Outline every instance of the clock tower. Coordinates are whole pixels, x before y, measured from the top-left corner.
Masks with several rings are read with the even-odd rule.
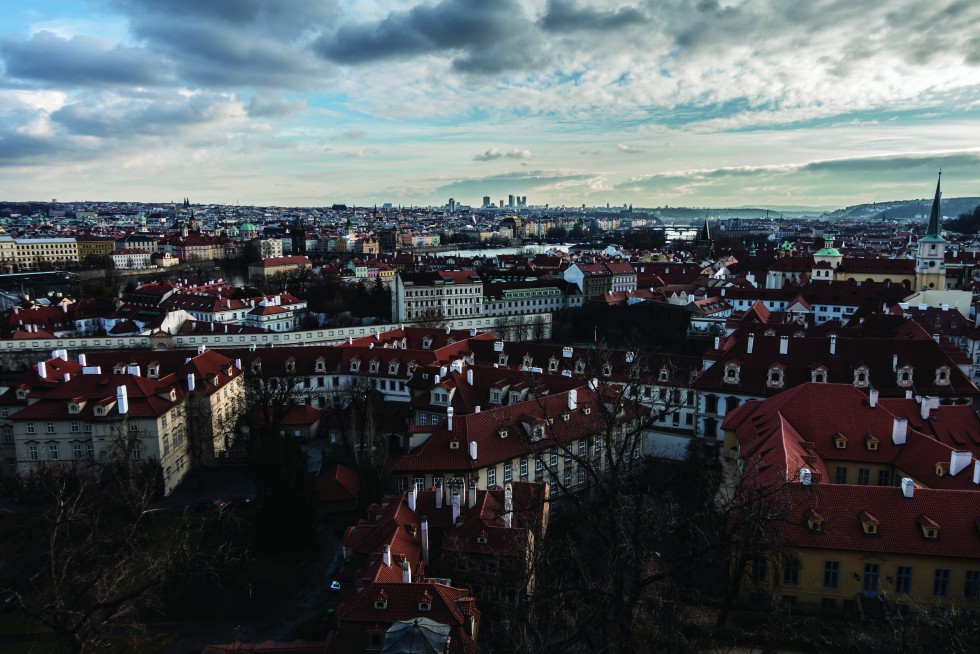
[[[916,290],[946,290],[945,249],[947,241],[941,236],[940,190],[941,174],[937,185],[927,230],[925,235],[918,240],[916,259]]]

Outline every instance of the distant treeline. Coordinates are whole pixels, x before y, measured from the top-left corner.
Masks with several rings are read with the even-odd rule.
[[[972,211],[960,214],[957,218],[943,224],[944,228],[948,230],[966,234],[974,234],[980,231],[980,206],[975,206]]]

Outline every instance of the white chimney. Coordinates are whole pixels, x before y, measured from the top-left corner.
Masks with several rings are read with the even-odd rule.
[[[753,353],[754,345],[755,333],[750,333],[747,338],[746,353],[751,354]]]
[[[913,498],[914,495],[915,485],[911,478],[906,477],[902,479],[901,486],[904,497],[909,498]]]
[[[447,324],[445,328],[445,332],[447,336],[448,335],[451,333],[451,326]]]
[[[127,373],[136,376],[140,376],[140,368],[138,364],[131,364],[127,366]]]
[[[391,556],[390,545],[386,544],[383,546],[383,550],[382,561],[387,567],[391,567],[392,561]]]
[[[187,385],[189,393],[195,391],[195,377],[193,373],[187,373]]]
[[[241,370],[242,366],[242,363],[240,358],[236,358],[234,362],[235,368]]]
[[[197,351],[198,355],[202,354],[206,351],[206,346],[204,345],[200,345]],[[212,326],[212,331],[213,329],[213,324]]]
[[[39,361],[37,364],[37,373],[42,379],[46,377],[46,361]]]
[[[417,501],[418,487],[414,484],[408,493],[408,506],[410,510],[414,512],[416,511]]]
[[[469,489],[468,500],[468,507],[471,509],[475,507],[477,498],[477,489],[474,487]],[[475,442],[471,444],[472,446]]]
[[[452,499],[452,523],[455,527],[460,515],[460,496],[458,492],[454,492]]]
[[[715,336],[714,341],[714,348],[715,350],[720,349],[720,337]]]
[[[876,408],[878,400],[879,395],[879,391],[876,389],[871,389],[869,392],[869,404],[872,409]]]
[[[897,372],[899,358],[897,353],[893,355],[892,364],[893,372]]]
[[[78,355],[78,363],[84,368],[87,364],[87,359],[86,354],[83,353]]]
[[[577,407],[577,390],[573,389],[568,392],[567,400],[567,404],[569,411],[575,411]]]
[[[812,483],[812,474],[809,469],[804,467],[800,469],[800,481],[803,486],[810,486]]]
[[[421,519],[421,553],[423,562],[427,565],[429,564],[429,528],[427,519],[424,515]]]
[[[402,569],[402,579],[403,583],[410,584],[412,583],[412,574],[410,565],[407,560],[401,563]]]
[[[63,381],[65,382],[69,382],[71,378],[71,374],[66,372],[65,374],[64,372]]]
[[[434,488],[435,494],[435,505],[436,509],[441,509],[443,504],[443,495],[444,491],[442,486],[437,486]]]
[[[948,304],[942,304],[941,306],[941,310],[945,312],[945,311],[949,311],[950,307],[950,305]]]
[[[779,354],[784,355],[788,354],[788,348],[789,336],[780,336]]]
[[[906,442],[908,422],[905,418],[894,417],[893,422],[892,440],[895,445],[904,445]]]
[[[447,429],[450,433],[453,429],[453,425],[454,407],[447,407]]]
[[[929,420],[931,407],[931,403],[929,400],[929,398],[923,397],[920,402],[920,417],[924,420]]]
[[[833,333],[830,337],[830,355],[836,355],[837,337]]]
[[[504,348],[504,344],[503,341],[495,341],[494,346],[494,351],[497,352],[502,352]]]
[[[950,475],[954,476],[967,467],[972,459],[972,453],[969,451],[953,451],[951,454],[949,470]]]
[[[466,379],[468,384],[472,386],[474,382],[473,379],[473,372],[472,368],[468,368],[466,372]]]
[[[64,361],[68,361],[68,353],[66,349],[62,349],[57,351],[57,356],[60,358]]]
[[[907,389],[905,393],[905,399],[909,400],[913,399],[913,393],[912,389]]]
[[[974,461],[973,483],[980,485],[980,460]]]
[[[120,414],[128,414],[128,395],[126,385],[121,385],[117,387],[117,406]]]
[[[505,486],[504,497],[504,512],[503,519],[505,527],[509,529],[512,525],[513,497],[512,485],[509,483]]]

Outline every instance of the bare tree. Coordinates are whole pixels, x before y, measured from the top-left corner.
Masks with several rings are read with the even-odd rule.
[[[128,643],[142,630],[147,612],[159,607],[164,586],[190,574],[221,574],[242,559],[243,552],[229,543],[207,539],[207,518],[162,514],[152,506],[158,497],[161,475],[157,461],[132,457],[140,435],[128,432],[123,421],[121,432],[100,460],[41,468],[19,481],[18,497],[23,509],[12,518],[16,525],[6,543],[11,568],[18,571],[9,589],[21,611],[59,636],[67,652],[80,653],[112,644]]]

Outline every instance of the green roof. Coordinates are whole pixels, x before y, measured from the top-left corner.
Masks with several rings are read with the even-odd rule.
[[[838,257],[842,256],[840,252],[835,248],[830,247],[826,247],[817,251],[813,256],[828,257]]]

